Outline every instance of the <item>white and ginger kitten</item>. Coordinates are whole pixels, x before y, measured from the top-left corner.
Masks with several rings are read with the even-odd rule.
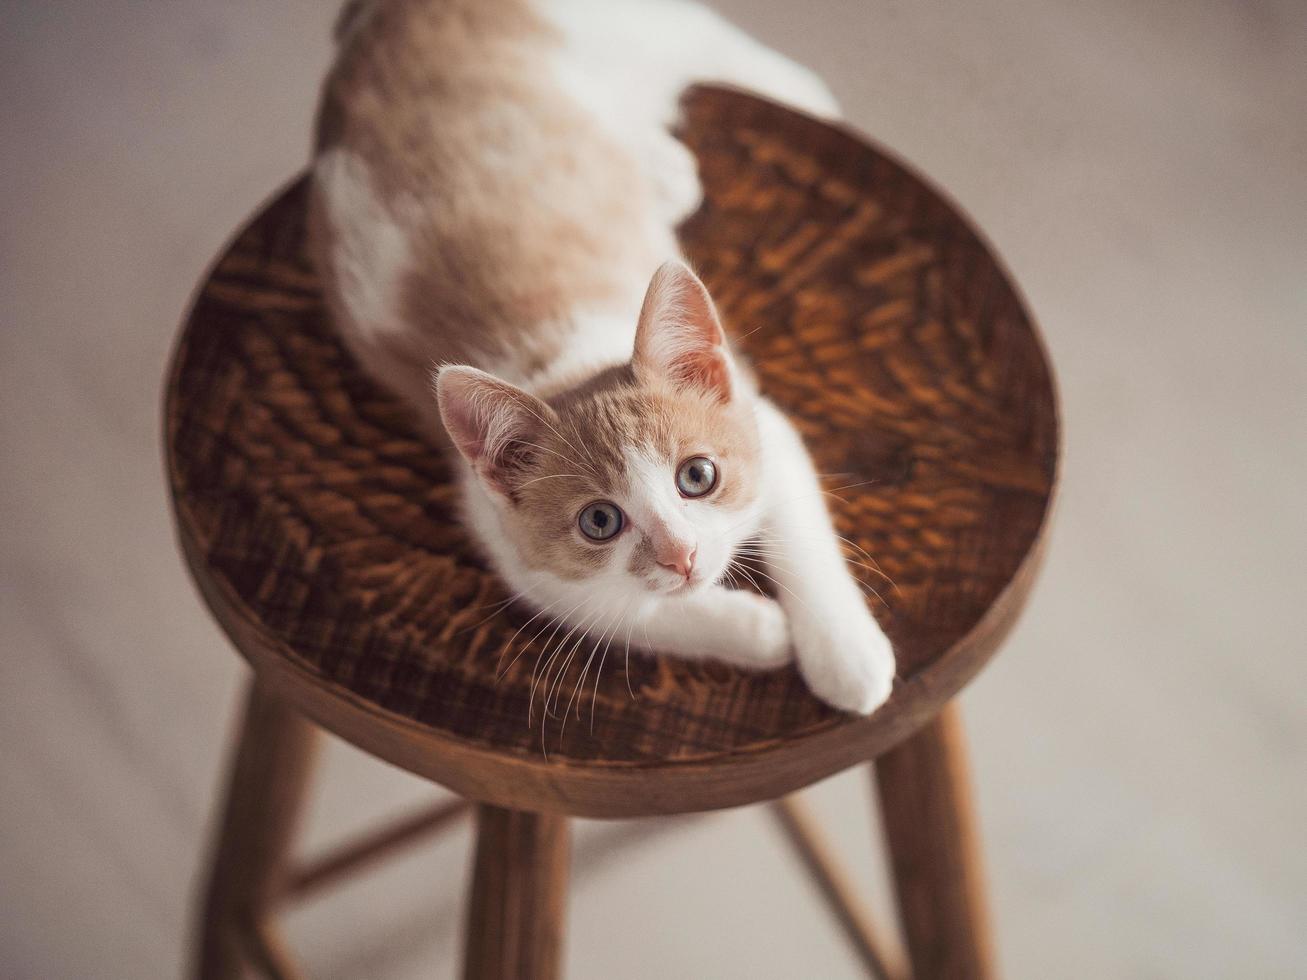
[[[462,459],[466,520],[499,573],[541,615],[601,636],[620,630],[656,652],[767,670],[795,660],[811,691],[838,708],[869,714],[889,697],[895,670],[892,650],[848,571],[808,455],[793,427],[732,358],[712,299],[680,258],[674,229],[701,201],[695,160],[670,134],[684,87],[699,80],[740,85],[829,119],[839,110],[819,79],[694,3],[613,0],[355,0],[341,15],[338,57],[325,85],[318,123],[312,216],[314,250],[333,317],[361,364],[445,431]],[[721,584],[739,548],[764,554],[776,600]]]

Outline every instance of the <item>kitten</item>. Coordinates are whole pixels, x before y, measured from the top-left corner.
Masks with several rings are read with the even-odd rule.
[[[795,660],[810,689],[835,707],[868,714],[889,697],[894,656],[846,566],[802,439],[733,359],[709,293],[680,259],[674,229],[700,202],[700,187],[693,155],[670,135],[682,89],[698,80],[738,84],[826,118],[839,110],[819,79],[693,3],[618,0],[354,0],[341,15],[338,58],[324,86],[313,171],[312,242],[332,315],[359,362],[421,412],[459,451],[468,524],[505,581],[541,613],[601,637],[618,631],[658,652],[766,670]],[[721,585],[739,548],[764,552],[778,600]]]

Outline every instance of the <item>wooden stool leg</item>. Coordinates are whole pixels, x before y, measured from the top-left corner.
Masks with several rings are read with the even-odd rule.
[[[957,709],[949,705],[932,723],[875,762],[880,802],[902,922],[915,980],[991,978],[995,973],[982,871],[969,793],[963,734]]]
[[[553,980],[561,975],[561,956],[570,855],[570,830],[565,817],[507,810],[487,805],[477,806],[478,835],[466,936],[464,976],[469,980],[516,980],[528,977],[534,980]]]
[[[794,794],[773,803],[773,809],[783,829],[871,976],[877,980],[902,980],[908,976],[905,956],[897,944],[889,942],[858,898],[843,865],[833,852],[815,820],[799,798]]]
[[[247,694],[241,733],[232,764],[222,820],[214,850],[202,916],[196,975],[203,980],[226,980],[242,976],[242,963],[251,963],[268,977],[292,978],[299,974],[284,952],[270,914],[286,880],[288,855],[306,796],[317,733],[308,721],[253,682]]]

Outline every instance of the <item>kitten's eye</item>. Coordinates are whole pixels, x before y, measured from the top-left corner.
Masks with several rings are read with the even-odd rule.
[[[588,505],[579,514],[578,523],[582,533],[592,540],[601,541],[609,540],[621,530],[624,521],[622,512],[616,505],[606,501],[600,501]]]
[[[676,480],[678,489],[683,496],[692,498],[702,496],[710,492],[717,484],[717,468],[714,462],[707,457],[699,456],[688,459],[682,463],[678,471]]]

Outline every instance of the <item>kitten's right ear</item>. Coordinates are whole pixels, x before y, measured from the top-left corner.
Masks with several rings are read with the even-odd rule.
[[[735,386],[733,370],[724,332],[714,304],[704,284],[684,263],[674,260],[665,263],[654,273],[643,303],[637,326],[632,364],[637,375],[668,380],[681,387],[699,391],[723,403],[731,400]]]
[[[436,371],[434,381],[442,421],[455,446],[477,474],[492,489],[511,498],[523,470],[538,451],[530,444],[539,442],[540,430],[553,427],[555,412],[541,400],[485,372],[466,366],[445,366]]]

